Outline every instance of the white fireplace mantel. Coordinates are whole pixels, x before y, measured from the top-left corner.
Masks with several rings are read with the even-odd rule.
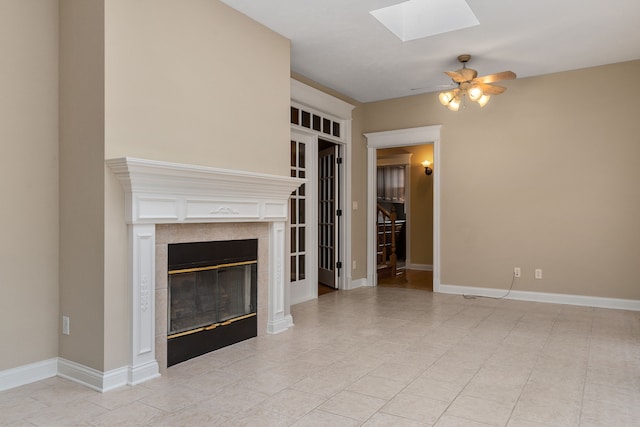
[[[306,180],[303,179],[249,172],[124,157],[106,160],[107,164],[121,183],[125,191],[126,220],[129,225],[129,274],[131,285],[131,336],[128,372],[128,383],[132,385],[159,376],[159,368],[155,354],[155,304],[154,300],[155,274],[155,225],[176,223],[269,222],[269,274],[267,333],[280,333],[294,324],[285,307],[285,232],[290,194]]]
[[[257,173],[139,159],[126,157],[107,160],[107,164],[118,178],[125,189],[127,222],[131,224],[149,224],[187,222],[210,222],[287,221],[287,201],[292,191],[306,181],[302,179]]]

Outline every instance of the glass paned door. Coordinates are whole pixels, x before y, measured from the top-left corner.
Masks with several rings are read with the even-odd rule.
[[[306,279],[306,257],[307,253],[306,242],[306,222],[307,224],[306,211],[307,198],[306,191],[306,184],[303,184],[292,193],[290,200],[290,257],[290,280],[292,283]],[[307,172],[307,158],[308,143],[292,139],[291,142],[291,163],[290,168],[292,177],[306,178]]]
[[[338,265],[339,257],[339,224],[338,217],[341,213],[339,203],[340,198],[338,193],[340,176],[339,171],[339,145],[334,145],[319,152],[318,163],[318,279],[320,283],[335,288],[339,287],[337,277],[339,270]]]

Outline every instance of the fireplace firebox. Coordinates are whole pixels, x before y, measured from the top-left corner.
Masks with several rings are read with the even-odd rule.
[[[171,366],[184,361],[235,343],[257,336],[257,263],[258,239],[168,244],[168,287],[169,293],[167,351],[167,365]]]

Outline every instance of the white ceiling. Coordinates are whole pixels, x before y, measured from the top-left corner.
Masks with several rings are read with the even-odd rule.
[[[361,102],[367,102],[435,91],[452,82],[442,71],[461,68],[456,57],[467,52],[473,56],[468,66],[483,75],[506,70],[514,71],[520,78],[631,60],[640,59],[640,0],[466,0],[481,25],[414,40],[403,42],[377,20],[369,11],[401,3],[399,0],[221,0],[225,3],[291,40],[291,69],[296,72]]]

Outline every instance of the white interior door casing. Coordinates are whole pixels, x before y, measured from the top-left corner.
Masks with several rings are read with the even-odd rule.
[[[351,205],[351,113],[354,106],[291,78],[291,91],[292,109],[312,113],[312,126],[304,126],[300,123],[291,125],[291,135],[297,138],[310,138],[309,142],[313,147],[307,151],[307,156],[312,154],[316,156],[311,164],[311,158],[307,158],[307,165],[315,164],[315,170],[307,166],[307,202],[306,211],[307,229],[315,227],[314,233],[307,232],[306,251],[306,276],[303,282],[297,283],[290,283],[289,288],[290,303],[294,304],[310,299],[317,298],[317,274],[318,268],[317,241],[317,193],[310,203],[311,197],[309,193],[311,183],[317,188],[317,171],[318,137],[340,145],[343,162],[343,178],[341,183],[340,204],[344,206]],[[351,235],[348,231],[340,234],[340,246],[342,250],[342,266],[351,266]],[[338,289],[351,289],[351,269],[344,267],[338,281]],[[351,223],[351,211],[343,208],[343,214],[340,220],[342,230],[351,230],[346,225]],[[314,129],[316,116],[320,117],[320,124],[319,128]],[[336,124],[340,130],[337,134],[333,131]],[[327,123],[331,124],[329,133],[327,133]],[[310,252],[315,250],[314,255]]]
[[[367,283],[371,286],[377,286],[376,261],[376,235],[375,231],[377,190],[376,185],[377,155],[377,149],[418,145],[433,143],[434,147],[434,160],[433,177],[434,181],[433,206],[433,291],[440,292],[440,185],[442,165],[440,159],[440,137],[441,125],[428,126],[369,133],[364,134],[367,139],[367,163],[368,167],[367,204]]]

